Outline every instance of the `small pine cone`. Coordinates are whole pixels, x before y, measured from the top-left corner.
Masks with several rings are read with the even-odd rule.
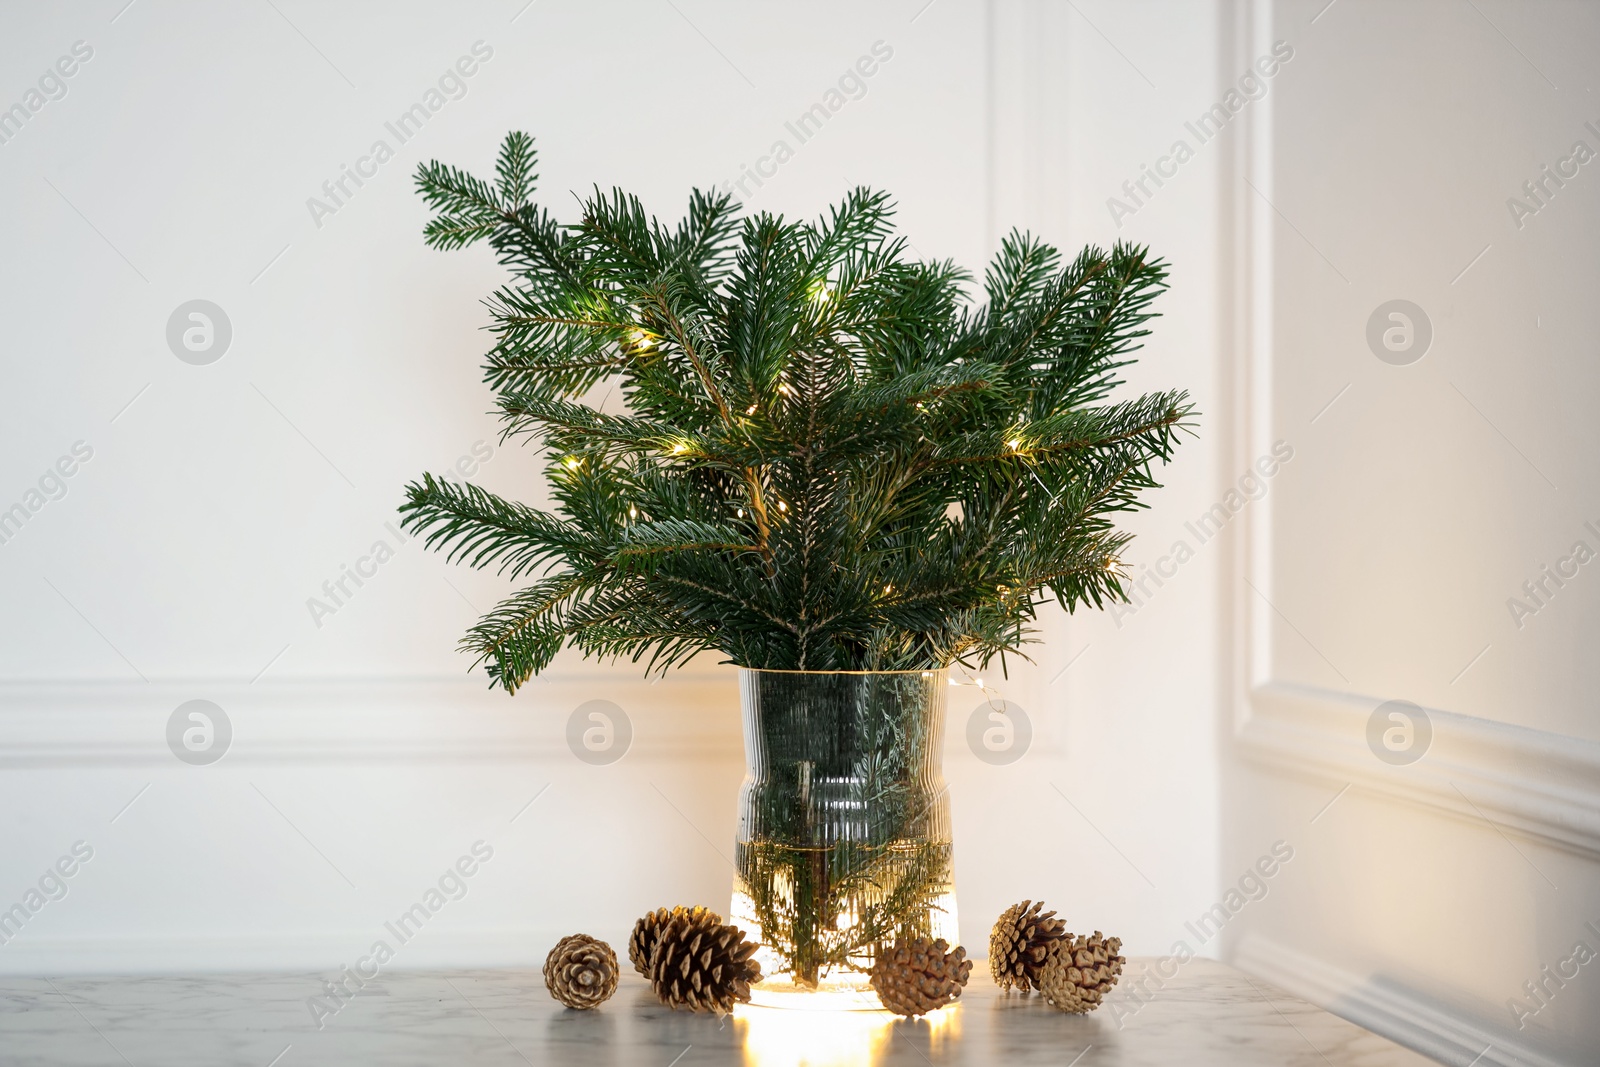
[[[898,1015],[918,1016],[942,1007],[958,998],[969,978],[973,964],[966,957],[965,949],[959,946],[950,952],[947,941],[915,937],[897,940],[893,948],[880,953],[872,971],[870,981],[884,1007]]]
[[[1099,1007],[1104,997],[1115,985],[1126,961],[1120,954],[1121,938],[1104,938],[1099,930],[1089,937],[1075,937],[1070,934],[1053,946],[1036,982],[1048,1003],[1062,1012],[1082,1014]]]
[[[643,916],[635,924],[627,946],[630,961],[637,972],[648,979],[650,975],[649,964],[652,951],[662,928],[669,920],[686,915],[705,915],[720,923],[722,917],[700,906],[690,908],[678,907],[658,909]]]
[[[722,924],[718,916],[702,908],[681,910],[661,925],[650,958],[648,976],[657,998],[675,1011],[682,1007],[692,1011],[729,1015],[735,1002],[750,1002],[750,985],[761,980],[761,967],[752,957],[760,946],[755,942],[747,942],[740,928]]]
[[[591,1009],[609,999],[618,988],[619,964],[613,949],[604,942],[583,934],[575,934],[562,939],[547,956],[543,971],[547,989],[556,1000],[573,1009]]]
[[[1053,946],[1065,936],[1065,922],[1055,918],[1055,911],[1041,912],[1044,904],[1025,900],[1006,910],[995,923],[990,938],[989,965],[995,983],[1003,990],[1015,987],[1025,992],[1038,985],[1040,972]]]

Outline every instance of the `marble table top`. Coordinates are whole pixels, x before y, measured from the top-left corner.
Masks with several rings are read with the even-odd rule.
[[[301,974],[0,978],[0,1063],[6,1066],[249,1067],[506,1065],[613,1067],[803,1067],[1047,1064],[1057,1067],[1260,1065],[1287,1067],[1422,1067],[1433,1062],[1220,963],[1192,959],[1170,980],[1139,998],[1127,981],[1150,962],[1133,959],[1122,984],[1097,1013],[1079,1018],[1056,1013],[1037,996],[998,992],[985,974],[975,974],[959,1005],[930,1020],[899,1020],[880,1012],[819,1012],[744,1007],[729,1019],[669,1012],[655,1001],[644,982],[629,971],[614,998],[595,1012],[568,1011],[550,999],[534,969],[383,973],[319,1028],[306,1002],[323,990],[321,976]]]

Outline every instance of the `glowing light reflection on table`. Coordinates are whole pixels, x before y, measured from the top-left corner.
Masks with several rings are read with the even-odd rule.
[[[734,1018],[749,1067],[870,1067],[879,1063],[891,1040],[911,1040],[921,1052],[939,1049],[960,1036],[959,1003],[917,1019],[902,1019],[884,1010],[840,1010],[820,1007],[791,1009],[741,1005],[735,1008]]]

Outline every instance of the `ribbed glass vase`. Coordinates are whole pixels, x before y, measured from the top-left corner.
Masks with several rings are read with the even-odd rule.
[[[958,941],[953,881],[950,806],[941,766],[947,682],[946,671],[870,672],[740,670],[746,773],[739,799],[735,884],[730,918],[764,946],[758,955],[765,978],[754,991],[754,1003],[781,1004],[801,995],[809,1006],[833,998],[842,1006],[876,1007],[867,979],[877,951],[904,932]]]

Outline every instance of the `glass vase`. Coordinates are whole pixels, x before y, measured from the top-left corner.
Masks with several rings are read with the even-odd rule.
[[[877,1007],[867,979],[878,951],[904,933],[958,941],[953,876],[950,804],[940,765],[948,678],[945,671],[823,672],[740,669],[742,713],[747,772],[740,793],[731,920],[763,945],[758,955],[764,979],[752,992],[756,1004],[802,1003],[807,1006]]]

